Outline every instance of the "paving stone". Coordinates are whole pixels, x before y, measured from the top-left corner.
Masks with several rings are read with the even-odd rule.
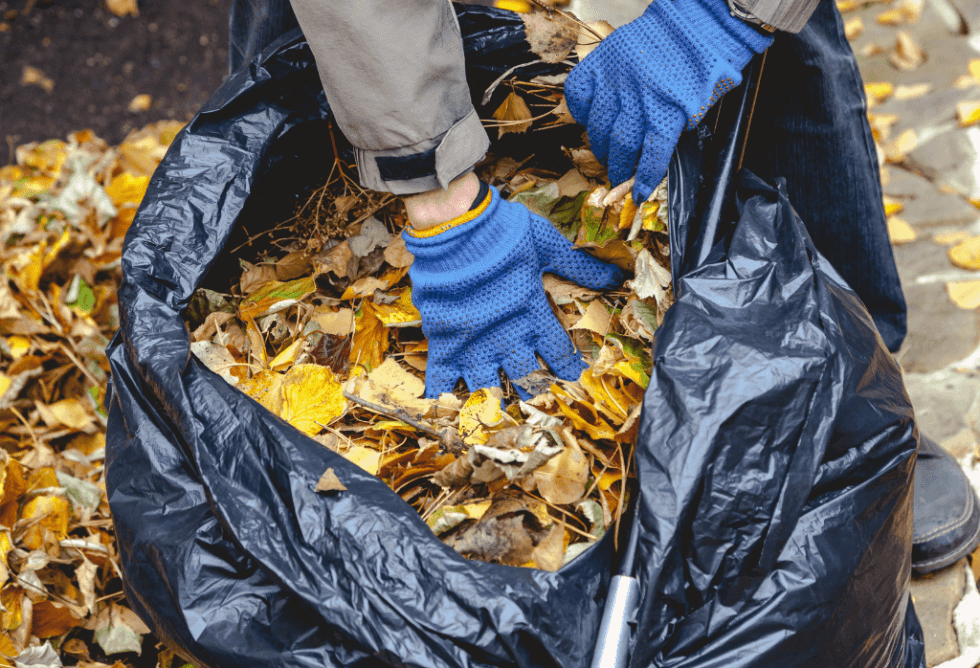
[[[975,432],[970,428],[964,428],[957,434],[941,442],[942,447],[955,457],[958,461],[966,457],[977,452],[977,437]]]
[[[952,626],[953,612],[962,597],[965,585],[965,559],[947,568],[932,574],[912,578],[911,589],[915,610],[923,628],[927,665],[932,666],[956,657],[959,653],[957,638]]]
[[[909,165],[938,186],[948,185],[967,197],[976,198],[980,197],[980,142],[980,127],[971,127],[942,133],[912,151],[908,157]]]
[[[958,437],[964,429],[969,429],[967,414],[972,407],[980,390],[980,380],[952,370],[944,370],[928,374],[908,373],[904,375],[905,386],[911,400],[920,432],[941,443]]]
[[[897,215],[917,229],[960,227],[969,225],[980,219],[980,211],[961,196],[941,192],[928,180],[914,173],[898,168],[890,169],[891,179],[884,189],[885,194],[903,201],[904,207]]]

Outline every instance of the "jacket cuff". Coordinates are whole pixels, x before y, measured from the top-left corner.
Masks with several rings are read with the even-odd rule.
[[[485,155],[489,147],[489,138],[475,110],[473,110],[441,136],[423,141],[411,146],[377,150],[354,148],[361,186],[372,190],[389,192],[400,195],[420,193],[436,189],[445,189],[453,180],[471,171]]]
[[[817,7],[819,0],[733,0],[736,5],[756,18],[778,30],[797,34],[804,26]]]

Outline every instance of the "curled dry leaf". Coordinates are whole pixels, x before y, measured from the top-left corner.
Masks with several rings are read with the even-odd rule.
[[[525,27],[525,34],[532,51],[546,63],[557,63],[566,59],[571,51],[576,45],[579,33],[579,27],[576,22],[558,12],[536,12],[521,15]]]
[[[906,71],[911,71],[916,69],[924,63],[927,57],[926,53],[914,40],[910,34],[904,31],[898,31],[895,44],[894,50],[889,57],[889,62],[896,68]]]
[[[493,118],[502,122],[498,127],[499,137],[509,132],[518,133],[525,133],[531,126],[532,114],[525,101],[516,92],[512,92],[508,96],[493,114]]]
[[[329,468],[322,474],[315,487],[315,492],[321,492],[346,491],[347,487],[339,480],[333,468]]]

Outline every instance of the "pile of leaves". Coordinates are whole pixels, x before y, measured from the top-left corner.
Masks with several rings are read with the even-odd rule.
[[[0,284],[0,611],[0,666],[83,666],[126,665],[140,654],[147,628],[125,604],[112,525],[105,494],[104,465],[106,415],[103,406],[108,370],[104,349],[118,325],[116,290],[119,283],[122,240],[155,168],[181,125],[166,121],[131,134],[119,147],[111,148],[89,131],[76,132],[65,141],[55,140],[17,147],[16,164],[0,168],[0,260],[5,278]],[[143,658],[168,668],[173,657],[166,653]]]
[[[423,398],[427,345],[407,274],[412,260],[399,233],[407,223],[400,201],[364,191],[348,176],[355,168],[337,161],[327,182],[287,224],[268,225],[281,234],[252,246],[281,249],[247,261],[239,254],[241,273],[225,293],[199,289],[186,316],[192,335],[192,351],[210,368],[296,428],[385,482],[420,514],[439,538],[468,558],[555,571],[618,525],[635,477],[631,459],[642,398],[651,371],[650,345],[659,320],[672,301],[664,183],[642,207],[631,201],[632,181],[612,189],[579,129],[558,160],[491,154],[476,171],[506,197],[549,219],[566,238],[633,277],[620,290],[602,294],[546,274],[544,284],[555,313],[590,365],[576,381],[558,380],[545,367],[521,379],[502,379],[503,388],[465,388],[430,400]],[[487,126],[504,133],[523,133],[534,146],[536,135],[573,122],[562,99],[563,73],[520,80],[503,78],[490,88],[510,87]],[[569,17],[528,19],[532,45],[545,61],[558,62],[595,35]],[[317,490],[342,495],[345,488],[332,469],[322,474]],[[516,383],[534,397],[522,402],[511,383]]]

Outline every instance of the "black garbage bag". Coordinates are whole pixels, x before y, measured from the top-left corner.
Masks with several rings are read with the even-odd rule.
[[[380,481],[293,429],[221,379],[192,355],[181,313],[238,226],[273,194],[330,155],[324,125],[330,116],[311,55],[300,35],[286,36],[225,84],[177,138],[155,174],[124,245],[119,330],[108,349],[113,378],[108,395],[107,485],[129,602],[160,639],[200,666],[588,666],[615,557],[608,537],[555,573],[467,561],[440,542],[410,507]],[[920,666],[922,645],[908,597],[912,469],[917,435],[900,377],[859,301],[816,253],[782,192],[748,177],[741,192],[740,221],[712,258],[678,278],[679,298],[657,333],[655,374],[646,397],[636,457],[643,497],[639,516],[642,605],[634,637],[633,666]],[[459,11],[472,82],[489,81],[516,63],[530,61],[520,20],[505,12],[467,7]],[[329,497],[313,492],[318,476],[331,466],[348,490]],[[696,197],[693,180],[675,179],[678,192]],[[683,204],[674,204],[671,220],[687,221]],[[680,157],[673,174],[685,173]]]

